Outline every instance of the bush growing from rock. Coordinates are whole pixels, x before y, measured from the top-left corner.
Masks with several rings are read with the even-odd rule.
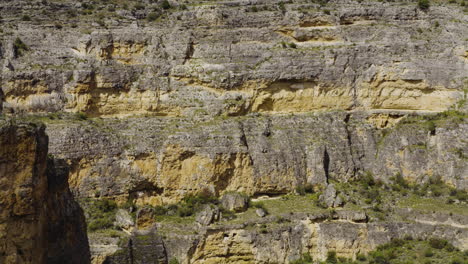
[[[24,55],[24,52],[29,51],[29,47],[18,37],[17,37],[14,42],[13,44],[14,54],[15,52],[15,57],[19,57]]]
[[[159,14],[156,13],[156,12],[153,12],[149,13],[146,19],[147,19],[147,21],[151,22],[157,20],[155,19],[159,18]]]
[[[448,245],[448,241],[443,239],[436,238],[433,238],[429,239],[429,245],[433,248],[438,249],[442,249]]]
[[[418,0],[418,7],[423,10],[425,10],[429,9],[430,5],[430,4],[429,0]]]
[[[327,263],[334,264],[338,263],[338,258],[337,260],[336,252],[334,251],[331,251],[327,252],[326,264]]]
[[[170,3],[166,0],[164,0],[161,5],[162,8],[167,10],[168,9],[172,8],[171,7]]]

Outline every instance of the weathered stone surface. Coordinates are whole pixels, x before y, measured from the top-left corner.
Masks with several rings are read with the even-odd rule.
[[[62,171],[59,162],[47,161],[48,139],[44,132],[44,126],[21,123],[17,124],[13,121],[7,121],[0,119],[0,239],[0,263],[89,263],[90,256],[83,213],[78,205],[73,199],[68,187],[68,171]]]
[[[367,220],[367,216],[365,212],[363,211],[357,211],[341,210],[337,210],[335,213],[338,219],[346,220],[352,222],[366,222]]]
[[[333,184],[328,184],[324,192],[319,198],[320,201],[324,203],[327,207],[335,207],[339,206],[336,200],[337,200],[337,193],[335,188]]]
[[[434,5],[426,12],[419,10],[414,3],[389,2],[383,5],[372,1],[328,1],[325,8],[311,1],[296,0],[285,3],[283,10],[278,2],[252,1],[207,2],[201,5],[193,1],[188,1],[186,10],[172,9],[156,22],[148,23],[141,20],[154,8],[149,5],[146,10],[130,11],[118,6],[115,15],[99,25],[92,18],[81,17],[73,28],[69,21],[70,13],[82,10],[72,1],[62,1],[58,7],[54,4],[36,4],[20,1],[13,7],[9,1],[0,3],[5,25],[16,25],[1,33],[2,54],[0,59],[5,111],[47,112],[54,111],[84,112],[94,116],[120,116],[149,113],[174,116],[191,116],[197,113],[239,115],[251,112],[274,113],[293,113],[329,109],[361,109],[441,111],[446,109],[463,97],[463,84],[466,79],[466,17],[461,6],[453,5]],[[30,21],[19,21],[18,13],[33,13],[38,9],[44,12],[54,12],[54,20],[35,12],[44,21],[37,25]],[[17,36],[30,48],[19,57],[13,46]],[[64,24],[59,28],[50,27],[47,22]],[[249,12],[252,7],[258,8],[258,12]],[[328,15],[322,9],[331,10]]]
[[[255,210],[256,214],[260,217],[265,217],[267,214],[264,209],[260,208],[259,208]]]
[[[151,231],[133,233],[128,239],[126,243],[122,245],[124,247],[118,251],[114,254],[110,256],[107,256],[103,263],[111,264],[115,263],[124,264],[132,264],[137,263],[141,264],[148,263],[167,263],[167,257],[164,245],[162,240],[160,236],[154,233],[154,230],[149,230]]]
[[[116,213],[115,221],[115,225],[118,227],[125,229],[130,229],[135,226],[135,224],[132,217],[127,210],[122,209],[118,209]]]
[[[205,226],[210,224],[214,222],[215,221],[219,220],[220,215],[220,211],[218,207],[210,205],[204,205],[203,209],[199,212],[197,213],[196,218],[196,222],[200,224]]]
[[[244,211],[248,208],[249,198],[245,195],[240,194],[238,193],[234,193],[230,192],[223,195],[220,200],[221,206],[230,211],[240,212]]]
[[[195,246],[191,242],[183,247],[186,252],[178,251],[168,255],[168,259],[175,258],[186,263],[252,262],[261,263],[285,263],[300,258],[304,253],[308,253],[316,259],[325,261],[328,251],[336,251],[339,257],[355,258],[357,254],[371,251],[379,245],[390,242],[394,238],[403,238],[407,236],[424,239],[435,236],[450,239],[457,247],[466,248],[467,231],[463,228],[417,223],[403,223],[399,222],[387,223],[352,223],[342,219],[338,221],[319,221],[306,217],[305,219],[281,225],[267,225],[267,232],[263,232],[262,229],[245,229],[241,227],[229,227],[209,229],[197,236],[198,240],[191,237],[190,241],[196,241]],[[165,238],[162,242],[173,244],[172,238]]]
[[[317,2],[304,0],[280,1],[170,1],[171,9],[161,8],[161,1],[149,1],[141,8],[129,8],[109,1],[90,3],[98,8],[87,9],[88,4],[74,1],[0,1],[0,111],[6,114],[48,113],[47,127],[51,153],[62,161],[48,168],[62,175],[56,187],[45,186],[45,179],[35,181],[25,176],[28,185],[6,178],[14,194],[5,196],[5,214],[27,216],[33,213],[42,224],[43,204],[70,209],[53,213],[54,227],[61,230],[80,229],[79,208],[73,204],[64,179],[68,178],[73,194],[81,198],[98,196],[133,201],[138,206],[176,203],[187,195],[208,190],[218,197],[232,191],[256,196],[286,194],[306,185],[319,189],[336,182],[349,182],[367,173],[384,182],[398,174],[410,182],[421,184],[433,176],[458,189],[468,190],[467,144],[466,94],[468,73],[466,37],[468,33],[466,10],[455,4],[438,3],[423,11],[412,1],[333,0]],[[173,246],[185,236],[175,234],[169,250],[164,253],[164,241],[152,234],[148,240],[138,240],[146,235],[135,234],[122,251],[104,260],[109,263],[146,263],[156,260],[167,262],[173,256],[185,263],[233,262],[286,263],[309,251],[323,260],[328,250],[336,250],[340,256],[353,256],[407,233],[421,238],[432,234],[452,239],[457,246],[466,248],[465,229],[450,229],[466,225],[463,216],[421,215],[415,218],[418,223],[365,223],[365,214],[338,210],[336,214],[294,215],[303,221],[279,227],[269,234],[242,227],[196,233],[193,229],[182,247]],[[22,228],[8,228],[3,247],[17,257],[9,243],[17,238],[27,240],[43,230],[36,229],[21,237]],[[151,209],[140,210],[137,225],[143,229],[151,229],[155,223]],[[461,115],[436,121],[422,118],[450,108],[461,110]],[[60,189],[54,200],[24,198],[48,188]],[[324,200],[329,207],[337,207],[344,202],[340,195],[327,188]],[[63,251],[65,257],[70,240],[64,242],[58,236],[54,252]],[[31,154],[17,157],[19,170],[31,163]],[[33,251],[34,259],[44,259],[46,253]],[[103,250],[102,259],[117,247],[113,241],[113,248]],[[72,118],[63,117],[62,112],[81,113]],[[17,150],[32,153],[28,144]],[[265,225],[276,216],[260,218]],[[0,150],[10,145],[10,141],[1,141]],[[151,22],[150,12],[162,17]],[[20,40],[27,46],[20,49],[16,40]],[[33,19],[20,19],[27,14]]]
[[[326,185],[328,180],[347,181],[355,179],[366,173],[371,173],[384,182],[399,173],[409,181],[419,183],[427,182],[430,176],[440,176],[443,181],[460,189],[467,189],[467,164],[459,153],[468,151],[466,136],[467,122],[444,120],[432,131],[424,121],[402,124],[409,117],[405,117],[399,125],[382,131],[368,123],[365,113],[326,113],[288,116],[270,116],[199,120],[163,118],[128,118],[124,120],[106,120],[105,124],[94,121],[77,121],[67,120],[50,123],[46,129],[51,139],[50,149],[53,154],[70,162],[70,186],[78,197],[93,197],[96,192],[103,196],[134,196],[138,203],[158,205],[176,202],[189,193],[196,193],[208,189],[218,196],[230,191],[243,192],[249,195],[288,193],[305,184]],[[267,128],[271,133],[267,136],[263,135]]]
[[[153,208],[148,207],[144,207],[140,209],[139,209],[136,215],[136,227],[139,229],[146,229],[152,227],[152,226],[155,222],[155,213]]]

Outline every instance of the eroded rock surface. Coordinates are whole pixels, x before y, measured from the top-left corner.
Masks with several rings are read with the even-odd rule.
[[[59,171],[60,164],[55,164],[51,161],[47,162],[48,139],[44,131],[46,127],[22,123],[16,124],[12,121],[0,120],[0,213],[0,263],[89,263],[90,255],[83,214],[80,208],[73,198],[68,188],[68,171]]]
[[[50,153],[56,158],[47,164],[47,140],[42,127],[0,124],[0,263],[88,263],[89,257],[82,213],[73,198],[114,199],[120,205],[130,201],[138,209],[134,220],[128,211],[119,211],[116,225],[129,234],[122,240],[97,233],[90,234],[94,263],[165,263],[176,257],[181,263],[287,263],[307,253],[323,260],[332,249],[340,256],[353,258],[404,234],[423,239],[433,235],[448,239],[460,248],[467,249],[466,216],[441,213],[415,215],[409,208],[398,213],[399,219],[389,223],[368,221],[367,213],[347,210],[310,215],[304,213],[285,216],[289,222],[268,227],[277,217],[257,208],[262,220],[248,224],[214,226],[220,211],[208,209],[198,215],[200,226],[187,225],[170,234],[160,234],[156,207],[180,202],[185,196],[205,192],[219,197],[235,192],[254,196],[299,193],[307,188],[325,191],[322,202],[329,207],[340,207],[347,200],[331,187],[335,183],[350,182],[372,174],[376,180],[388,183],[397,176],[411,183],[424,184],[435,178],[459,190],[468,190],[467,88],[468,80],[467,16],[465,8],[457,4],[438,2],[425,9],[418,8],[415,1],[357,1],[347,0],[315,1],[298,0],[286,1],[148,1],[140,2],[17,1],[0,1],[0,113],[32,119],[41,118],[50,137]],[[234,198],[223,202],[227,210],[243,211],[245,202]]]
[[[4,111],[46,112],[51,111],[84,112],[92,116],[123,116],[148,113],[172,116],[191,116],[195,114],[220,115],[241,115],[251,112],[274,113],[292,113],[339,109],[443,111],[464,97],[463,87],[466,83],[466,51],[467,19],[462,8],[456,5],[434,5],[428,10],[420,10],[412,1],[377,3],[373,1],[330,1],[324,6],[310,1],[296,0],[285,2],[246,1],[206,2],[189,1],[185,4],[173,1],[164,18],[152,23],[141,20],[153,9],[158,10],[158,2],[150,3],[143,13],[129,12],[109,2],[120,16],[106,14],[107,21],[91,23],[94,16],[82,17],[70,23],[70,14],[87,8],[68,1],[61,2],[60,6],[46,2],[33,5],[19,0],[13,7],[8,1],[0,4],[5,23],[17,23],[1,35],[2,55],[0,59]],[[54,13],[56,27],[18,20],[17,12],[32,13],[37,9]],[[20,38],[28,47],[19,57],[15,39]]]

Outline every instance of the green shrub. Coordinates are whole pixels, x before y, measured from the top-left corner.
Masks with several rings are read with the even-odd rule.
[[[459,258],[457,258],[453,259],[450,263],[451,264],[465,264],[467,263],[463,260]]]
[[[70,18],[78,17],[77,16],[77,12],[74,10],[68,10],[67,12],[67,16]]]
[[[367,172],[361,177],[360,182],[362,186],[363,187],[367,189],[368,188],[375,185],[375,181],[373,176],[371,172]]]
[[[397,185],[402,188],[406,188],[405,189],[409,187],[408,183],[406,181],[401,174],[402,173],[397,173],[393,178],[392,176],[392,181],[393,181],[395,185]]]
[[[429,244],[432,248],[437,249],[441,249],[445,248],[448,244],[448,241],[443,239],[435,238],[430,238],[429,240]]]
[[[405,235],[403,239],[407,241],[412,241],[413,239],[414,238],[410,235]]]
[[[443,193],[443,187],[439,185],[430,185],[429,188],[432,193],[433,196],[438,197],[442,195]]]
[[[428,249],[424,252],[424,256],[426,257],[430,257],[434,256],[434,252],[433,254],[432,250]]]
[[[21,19],[23,20],[21,21],[31,21],[31,17],[28,15],[23,15]]]
[[[147,21],[151,22],[154,21],[159,18],[159,14],[155,12],[150,12],[152,13],[149,13],[147,17],[146,16]]]
[[[468,199],[468,192],[467,192],[463,190],[452,189],[450,192],[450,196],[451,196],[455,199],[457,199],[461,201],[467,201]]]
[[[16,57],[19,57],[24,55],[24,52],[29,51],[29,47],[18,37],[17,37],[14,42],[13,45],[14,52]]]
[[[83,208],[85,212],[88,229],[91,232],[96,230],[112,228],[115,220],[115,213],[117,209],[117,205],[114,200],[102,199],[97,200],[88,200],[84,202]]]
[[[95,8],[96,7],[92,4],[84,3],[80,6],[84,9],[89,10],[94,10]]]
[[[94,205],[101,211],[104,212],[110,212],[116,209],[117,209],[117,205],[114,200],[103,199],[101,200],[97,200]]]
[[[88,231],[92,232],[97,230],[110,228],[113,226],[113,222],[112,219],[107,218],[104,218],[100,219],[96,219],[92,221],[88,224]]]
[[[199,205],[211,203],[215,203],[217,202],[217,198],[213,196],[209,195],[211,194],[199,193],[201,194],[193,195],[189,195],[185,197],[184,197],[182,201],[189,206],[194,207],[198,206]]]
[[[286,11],[285,4],[284,2],[279,2],[278,5],[279,10],[284,11],[282,12]]]
[[[458,249],[454,247],[451,243],[447,243],[447,246],[446,244],[445,248],[448,252],[452,252],[457,250]]]
[[[289,262],[291,264],[311,264],[313,263],[313,259],[309,253],[306,253],[302,255],[300,259],[299,259]]]
[[[418,0],[418,7],[423,10],[425,10],[429,9],[430,5],[430,4],[429,0]]]
[[[155,208],[154,206],[154,211],[155,215],[165,215],[167,212],[168,211],[166,207],[162,206],[156,206]]]
[[[357,259],[359,261],[366,261],[367,259],[365,255],[361,253],[357,254],[356,260]]]
[[[331,264],[335,264],[338,263],[337,256],[336,257],[336,252],[334,251],[328,251],[327,253],[327,257],[326,262]]]
[[[222,218],[227,219],[232,219],[236,218],[236,216],[235,212],[228,210],[223,207],[220,207],[220,210],[222,214]]]
[[[216,197],[212,196],[210,192],[202,190],[200,194],[194,195],[189,195],[183,198],[182,202],[178,205],[172,205],[176,207],[177,208],[168,208],[168,212],[175,209],[177,214],[181,217],[185,217],[190,216],[194,214],[202,208],[202,205],[211,203],[214,204],[218,203],[218,201]]]
[[[291,43],[288,44],[289,47],[292,48],[296,49],[297,47],[297,45],[296,44],[291,42]]]
[[[145,6],[141,3],[137,3],[134,5],[134,9],[137,10],[144,10],[145,8]]]
[[[312,263],[313,261],[313,259],[311,255],[309,254],[311,253],[305,253],[302,255],[302,259],[306,262],[308,262]]]
[[[183,217],[185,217],[193,215],[195,211],[193,207],[190,207],[186,205],[183,205],[178,207],[177,212],[178,216]]]
[[[171,258],[169,262],[169,264],[179,264],[179,261],[175,258]]]
[[[162,8],[167,10],[168,9],[172,8],[171,7],[170,3],[166,0],[164,0],[161,5]]]
[[[80,120],[84,120],[88,119],[87,115],[85,114],[87,113],[79,112],[76,114],[76,117]]]
[[[376,251],[371,254],[372,258],[372,262],[370,263],[381,264],[390,264],[390,261],[384,253],[385,252],[380,251]]]

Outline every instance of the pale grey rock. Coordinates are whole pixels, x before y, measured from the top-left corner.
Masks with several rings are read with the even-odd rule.
[[[259,208],[255,210],[256,214],[260,217],[262,217],[262,218],[266,216],[267,214],[265,210],[261,208]]]
[[[319,199],[324,202],[327,206],[328,207],[333,207],[335,203],[335,200],[337,196],[336,188],[335,190],[334,184],[328,184],[324,192],[320,197]]]
[[[241,212],[247,210],[249,201],[249,198],[245,195],[242,194],[229,192],[229,193],[224,194],[220,200],[220,202],[221,206],[230,211]]]
[[[218,221],[220,217],[220,211],[218,207],[212,205],[206,204],[208,205],[204,205],[202,210],[196,214],[196,222],[204,226],[209,225],[215,221]]]
[[[340,210],[336,210],[335,213],[338,219],[347,220],[353,222],[366,222],[367,220],[367,216],[365,212],[364,211],[360,211]]]
[[[118,209],[116,213],[115,220],[115,226],[119,227],[123,229],[129,229],[133,227],[134,227],[135,224],[132,217],[127,210],[122,209]]]

